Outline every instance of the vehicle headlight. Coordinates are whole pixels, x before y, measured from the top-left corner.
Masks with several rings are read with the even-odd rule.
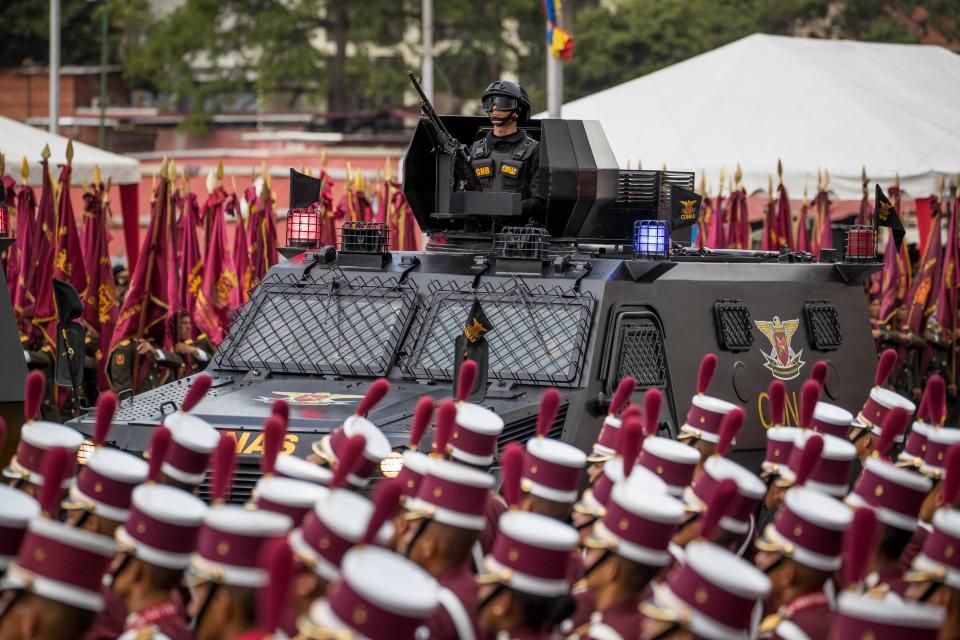
[[[84,439],[77,452],[77,463],[80,465],[85,465],[90,455],[95,449],[95,445],[93,441],[89,439]]]
[[[393,478],[398,476],[403,467],[404,461],[402,452],[392,451],[389,455],[380,462],[380,470],[383,476],[389,478]]]

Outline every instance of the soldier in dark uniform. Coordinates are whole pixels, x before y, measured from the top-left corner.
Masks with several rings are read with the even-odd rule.
[[[208,365],[216,349],[206,335],[201,333],[195,339],[191,338],[193,331],[192,317],[186,313],[182,313],[177,318],[177,342],[174,347],[174,354],[170,354],[171,360],[179,359],[180,363],[176,368],[178,378],[186,377],[204,370]]]
[[[120,342],[112,349],[107,369],[107,375],[114,390],[119,391],[133,388],[134,362],[138,360],[142,372],[136,392],[141,393],[155,388],[163,384],[168,370],[175,370],[182,365],[182,359],[175,353],[161,349],[150,339],[127,338]]]
[[[539,143],[518,128],[528,122],[532,105],[526,91],[516,83],[498,79],[488,86],[482,97],[482,107],[490,119],[493,128],[472,144],[470,151],[472,167],[483,188],[489,191],[517,192],[522,195],[522,214],[527,217],[542,215],[545,211],[547,199],[541,194],[539,175]]]

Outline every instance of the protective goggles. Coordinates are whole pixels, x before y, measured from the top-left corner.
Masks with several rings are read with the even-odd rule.
[[[502,111],[509,111],[516,110],[518,106],[518,101],[515,97],[504,95],[491,95],[483,98],[482,103],[483,110],[486,112],[491,112],[495,106]]]

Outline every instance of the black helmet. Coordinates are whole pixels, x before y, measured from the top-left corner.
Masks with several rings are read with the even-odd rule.
[[[524,124],[529,120],[532,104],[526,91],[519,84],[504,80],[496,80],[487,87],[482,96],[481,100],[484,110],[489,112],[495,104],[503,110],[517,110],[518,124]],[[501,96],[508,99],[501,102],[494,97]]]

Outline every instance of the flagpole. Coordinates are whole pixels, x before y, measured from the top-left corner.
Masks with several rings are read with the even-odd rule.
[[[432,103],[434,99],[433,64],[433,4],[432,0],[422,0],[422,51],[421,84],[425,94]]]
[[[563,98],[563,71],[562,64],[559,58],[553,56],[549,44],[546,46],[547,68],[547,97],[549,118],[556,119],[561,118]]]
[[[60,63],[60,37],[61,33],[60,24],[60,0],[50,0],[49,7],[50,14],[49,37],[49,62],[48,66],[49,76],[49,107],[48,122],[50,134],[58,134],[59,128],[59,85]]]

